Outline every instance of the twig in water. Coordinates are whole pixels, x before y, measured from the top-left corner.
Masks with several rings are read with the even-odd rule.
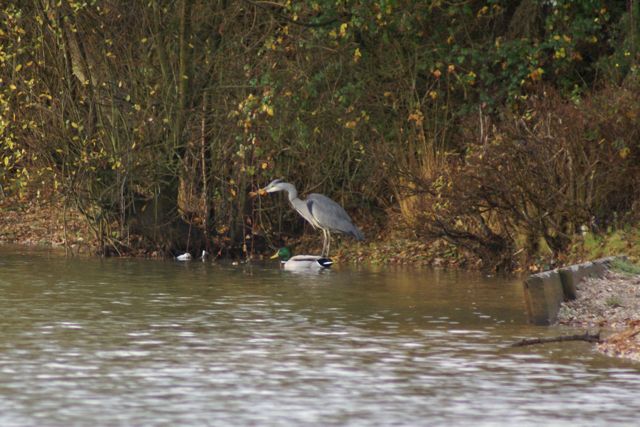
[[[591,334],[586,331],[584,334],[576,335],[570,335],[560,336],[541,338],[535,338],[523,339],[511,345],[513,347],[518,347],[531,345],[538,344],[542,344],[555,342],[574,341],[583,341],[595,343],[601,343],[600,335],[600,331],[595,334]]]

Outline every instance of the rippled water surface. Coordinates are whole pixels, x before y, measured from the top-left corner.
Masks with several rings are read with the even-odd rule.
[[[514,279],[486,278],[479,274],[448,273],[419,270],[337,268],[320,275],[303,275],[280,271],[275,264],[239,265],[163,261],[74,258],[16,248],[0,248],[0,426],[225,425],[376,425],[635,425],[640,414],[640,366],[596,355],[586,343],[553,344],[515,349],[507,346],[520,338],[568,332],[560,329],[528,326],[526,322],[520,282]]]

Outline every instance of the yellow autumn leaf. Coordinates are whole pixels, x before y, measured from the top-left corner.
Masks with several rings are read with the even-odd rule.
[[[619,151],[619,156],[623,159],[627,158],[630,153],[630,150],[627,146]]]
[[[274,114],[274,112],[272,107],[268,105],[264,104],[263,103],[262,110],[268,114],[266,115],[273,116]]]
[[[359,62],[359,61],[362,56],[361,52],[359,48],[356,48],[354,52],[354,62]]]
[[[529,75],[530,78],[535,81],[540,80],[541,80],[543,73],[544,75],[544,71],[542,68],[538,67],[538,68],[532,71]]]
[[[346,32],[348,27],[348,24],[346,23],[342,23],[340,27],[339,33],[341,37],[345,37],[346,36]]]

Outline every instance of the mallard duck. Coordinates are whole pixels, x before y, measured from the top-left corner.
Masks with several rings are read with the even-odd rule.
[[[286,247],[282,247],[270,258],[273,259],[279,258],[285,270],[308,270],[313,269],[317,270],[328,269],[334,263],[328,258],[315,255],[300,255],[292,256],[291,250]]]

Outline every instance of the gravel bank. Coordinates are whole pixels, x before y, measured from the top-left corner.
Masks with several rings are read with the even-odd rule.
[[[577,299],[562,304],[558,317],[558,323],[578,327],[593,329],[601,329],[605,339],[598,345],[598,349],[607,355],[626,358],[640,361],[640,276],[624,274],[610,271],[602,279],[588,279],[578,284],[577,289]]]

